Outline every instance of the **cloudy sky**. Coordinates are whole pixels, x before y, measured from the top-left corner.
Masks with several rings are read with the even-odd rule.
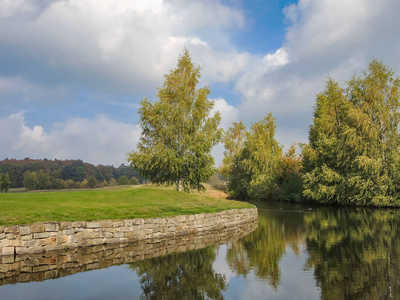
[[[342,83],[365,68],[372,58],[380,59],[400,75],[400,0],[301,0],[297,1],[271,0],[50,0],[0,0],[0,159],[15,158],[81,159],[94,164],[126,164],[126,154],[134,149],[140,135],[137,110],[139,101],[145,97],[155,100],[156,88],[163,84],[163,75],[176,66],[177,58],[184,48],[189,49],[193,62],[202,68],[201,86],[209,84],[211,91],[210,98],[215,100],[215,108],[222,113],[221,127],[228,128],[232,122],[242,120],[249,126],[270,111],[276,119],[278,141],[287,147],[293,142],[306,142],[316,94],[323,90],[326,79],[330,76]],[[222,146],[213,149],[217,162],[222,161]]]

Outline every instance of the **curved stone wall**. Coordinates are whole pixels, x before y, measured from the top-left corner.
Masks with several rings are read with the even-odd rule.
[[[169,254],[201,249],[209,246],[226,243],[230,241],[234,241],[250,233],[257,228],[257,220],[252,222],[242,223],[236,226],[227,228],[225,230],[201,232],[195,234],[183,235],[174,237],[142,240],[131,243],[102,245],[64,250],[50,251],[42,253],[0,256],[0,286],[8,284],[13,284],[21,282],[40,281],[62,277],[85,271],[110,267],[111,266],[137,262],[147,259]]]
[[[0,256],[36,253],[108,244],[127,243],[143,240],[178,237],[179,236],[191,234],[201,234],[217,230],[234,227],[242,224],[251,223],[256,223],[258,219],[257,208],[249,209],[235,209],[214,213],[175,216],[166,218],[115,220],[64,222],[59,222],[36,223],[29,225],[0,226]]]

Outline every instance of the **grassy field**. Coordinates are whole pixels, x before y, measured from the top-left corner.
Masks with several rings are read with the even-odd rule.
[[[55,221],[65,221],[115,219],[164,217],[175,215],[215,212],[235,208],[254,207],[246,203],[214,198],[206,194],[191,193],[187,194],[164,188],[140,186],[142,187],[114,187],[92,190],[80,190],[14,193],[0,193],[0,225],[28,224],[36,222]]]

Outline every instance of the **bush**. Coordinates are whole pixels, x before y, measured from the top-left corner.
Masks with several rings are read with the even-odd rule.
[[[58,178],[52,180],[51,185],[52,189],[64,189],[65,187],[65,185],[64,181]]]
[[[130,180],[130,184],[133,185],[138,185],[139,183],[138,179],[136,177],[132,177]]]
[[[118,185],[128,185],[129,183],[129,181],[127,177],[125,176],[121,176],[118,180]]]

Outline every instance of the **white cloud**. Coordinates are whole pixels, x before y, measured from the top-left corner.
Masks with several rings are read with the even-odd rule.
[[[23,113],[17,113],[4,118],[0,118],[0,140],[2,140],[2,145],[7,145],[7,147],[0,147],[0,158],[20,158],[29,157],[33,158],[66,159],[78,159],[95,164],[111,164],[118,166],[122,163],[126,163],[126,154],[134,149],[140,137],[140,127],[131,125],[112,120],[104,116],[100,116],[94,120],[82,119],[71,119],[65,122],[55,124],[49,132],[45,132],[42,126],[36,125],[31,128],[27,126]]]
[[[196,63],[205,66],[205,75],[210,77],[208,81],[231,80],[246,63],[246,54],[237,53],[226,40],[218,38],[227,30],[244,26],[244,17],[239,10],[222,4],[218,1],[166,1],[156,0],[152,1],[110,0],[59,0],[41,6],[39,1],[18,0],[0,3],[0,42],[5,46],[0,55],[1,60],[8,61],[7,66],[13,72],[23,72],[24,80],[52,85],[61,83],[88,86],[116,92],[144,90],[158,86],[163,76],[175,63],[177,55],[185,46],[196,53]],[[213,50],[216,45],[222,50],[217,51]]]
[[[213,99],[214,103],[214,105],[213,109],[210,114],[212,115],[216,112],[220,112],[221,116],[221,120],[220,127],[224,129],[226,129],[233,125],[232,124],[232,123],[237,121],[238,116],[238,112],[237,108],[233,106],[228,104],[225,99],[221,98],[217,98],[219,99]]]

